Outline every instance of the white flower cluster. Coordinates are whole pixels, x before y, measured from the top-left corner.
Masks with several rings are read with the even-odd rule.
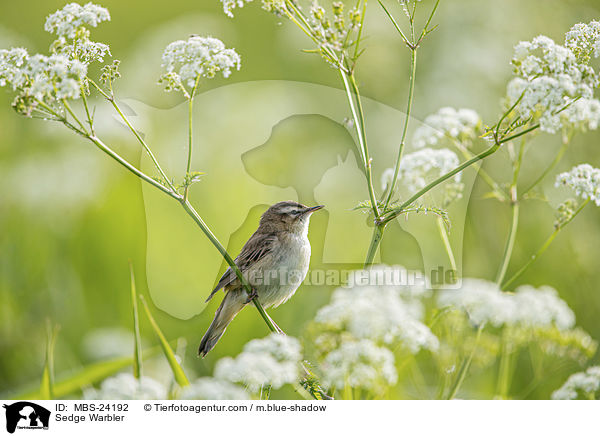
[[[425,148],[415,152],[405,155],[400,164],[397,180],[402,182],[402,188],[406,189],[409,194],[413,194],[424,188],[427,184],[457,167],[459,163],[459,159],[455,153],[448,149],[437,149]],[[457,173],[452,179],[443,184],[442,188],[444,191],[444,205],[460,197],[464,186],[461,182],[461,173]],[[394,173],[394,168],[387,168],[382,175],[382,189],[385,190],[391,183]]]
[[[498,286],[494,283],[479,279],[463,279],[462,289],[444,291],[439,296],[437,302],[438,307],[454,307],[466,312],[474,323],[478,325],[485,323],[497,327],[509,326],[536,327],[544,328],[553,326],[559,329],[564,330],[572,328],[575,323],[575,317],[572,311],[553,288],[545,286],[538,289],[528,286],[521,286],[513,293],[502,292]]]
[[[417,290],[413,295],[408,290],[409,286],[399,285],[355,285],[349,288],[339,288],[333,294],[331,302],[319,310],[315,318],[315,322],[318,328],[328,331],[346,332],[356,339],[368,339],[387,344],[400,343],[414,354],[421,349],[436,350],[439,344],[437,339],[426,325],[421,322],[423,315],[423,308],[420,302],[413,297],[424,295],[423,287],[416,286]]]
[[[200,377],[188,386],[183,389],[179,397],[182,400],[246,400],[250,398],[248,393],[242,388],[234,384],[227,381],[218,379],[211,377]]]
[[[232,10],[236,8],[242,8],[246,3],[250,3],[254,0],[221,0],[221,1],[223,5],[223,9],[226,15],[232,18],[234,17]]]
[[[81,95],[81,82],[85,79],[87,72],[87,66],[81,62],[74,60],[69,60],[65,55],[55,54],[48,56],[37,54],[29,57],[25,49],[15,48],[9,50],[0,50],[0,87],[9,86],[18,93],[13,105],[20,112],[26,115],[31,115],[31,111],[38,105],[36,99],[47,104],[53,104],[56,100],[69,99],[78,99]]]
[[[99,389],[89,389],[84,392],[84,399],[89,400],[140,400],[167,399],[167,389],[159,382],[149,377],[143,376],[138,380],[132,374],[122,373],[106,379],[102,382]]]
[[[47,17],[45,25],[45,30],[58,36],[70,39],[75,39],[79,31],[86,26],[96,27],[100,23],[106,21],[110,21],[110,15],[108,10],[92,3],[88,3],[83,6],[76,3],[71,3],[66,5],[63,9],[58,10],[54,13]]]
[[[573,190],[577,196],[593,201],[596,205],[600,206],[600,169],[595,168],[588,164],[582,164],[573,168],[568,172],[562,173],[557,176],[555,186],[567,186]]]
[[[270,12],[280,16],[284,15],[285,0],[262,0],[262,8],[268,12]],[[223,5],[223,9],[226,15],[232,18],[234,17],[233,13],[233,9],[238,8],[242,8],[246,4],[251,2],[254,0],[221,0]]]
[[[507,91],[508,101],[511,106],[521,99],[516,109],[521,118],[525,120],[531,118],[538,120],[543,131],[554,133],[565,127],[577,127],[583,129],[596,129],[600,122],[600,102],[594,98],[594,91],[599,83],[597,73],[585,63],[579,61],[573,50],[581,41],[575,38],[570,39],[570,47],[561,46],[546,36],[538,36],[530,42],[521,41],[515,48],[512,63],[515,69],[516,77],[508,84]],[[569,104],[578,99],[575,105]]]
[[[386,348],[378,346],[367,338],[356,342],[346,342],[336,349],[327,354],[323,362],[323,382],[326,387],[342,389],[346,386],[364,389],[368,391],[378,392],[388,385],[394,385],[397,381],[397,375],[394,356],[392,352]]]
[[[481,118],[474,110],[462,108],[457,110],[451,107],[443,107],[437,112],[426,117],[423,125],[416,130],[413,136],[413,145],[416,149],[435,145],[446,137],[457,141],[465,146],[469,146],[476,137],[478,130],[481,126]]]
[[[301,358],[301,346],[296,338],[274,333],[265,338],[253,340],[246,344],[242,352],[236,358],[226,357],[217,362],[214,373],[216,378],[234,383],[242,383],[247,386],[250,391],[257,392],[263,387],[270,386],[276,390],[286,384],[292,384],[298,381],[299,375],[299,365]]]
[[[565,39],[565,46],[572,51],[580,62],[587,63],[592,57],[600,57],[600,22],[594,20],[588,24],[580,23],[573,26],[569,32],[567,32]]]
[[[241,59],[234,49],[227,49],[221,40],[210,37],[191,36],[186,40],[180,40],[170,43],[166,48],[162,56],[162,65],[166,70],[166,74],[161,75],[161,83],[165,82],[167,91],[176,90],[184,90],[185,85],[193,89],[200,78],[212,78],[220,71],[226,79],[231,73],[232,69],[240,70]]]
[[[589,367],[585,372],[575,373],[569,377],[562,387],[554,392],[551,397],[554,400],[596,399],[600,398],[600,366]]]

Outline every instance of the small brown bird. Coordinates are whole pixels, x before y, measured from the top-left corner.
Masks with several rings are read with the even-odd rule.
[[[199,354],[204,356],[213,348],[224,333],[229,324],[244,306],[251,302],[253,298],[257,298],[264,308],[281,305],[292,296],[306,276],[308,270],[311,252],[310,242],[307,238],[310,215],[325,206],[308,207],[293,201],[283,201],[271,206],[262,216],[257,230],[246,243],[235,260],[236,264],[253,289],[253,294],[249,297],[232,268],[227,269],[206,301],[208,302],[220,289],[224,287],[225,296],[199,346]]]

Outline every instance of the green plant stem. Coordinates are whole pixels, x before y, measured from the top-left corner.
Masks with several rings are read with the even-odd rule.
[[[470,367],[477,347],[485,324],[481,324],[477,331],[475,342],[471,351],[468,357],[464,359],[462,363],[456,378],[446,398],[447,400],[451,400],[455,397],[463,383]]]
[[[591,200],[586,199],[571,217],[568,221],[564,222],[561,226],[557,226],[554,231],[547,239],[537,252],[509,279],[502,285],[502,289],[506,289],[519,277],[545,252],[554,240],[562,228],[563,228],[577,216],[589,202]]]
[[[406,111],[403,129],[400,142],[398,149],[398,153],[395,165],[394,172],[383,208],[384,212],[387,210],[393,194],[397,180],[404,147],[409,125],[413,102],[417,61],[417,49],[413,48],[411,51],[411,72],[409,82],[409,91]]]
[[[353,73],[347,74],[341,69],[339,71],[342,78],[353,117],[354,124],[362,154],[365,170],[365,174],[367,181],[367,186],[373,212],[376,220],[380,218],[380,214],[374,190],[372,179],[371,161],[368,148],[364,122],[364,116],[358,88],[355,81]]]
[[[555,168],[562,159],[568,147],[569,143],[568,141],[564,141],[562,145],[557,154],[551,163],[537,179],[526,189],[521,193],[521,197],[525,196],[529,192],[543,181],[548,174]]]
[[[144,149],[163,178],[170,189],[175,193],[177,192],[172,183],[163,170],[154,154],[148,145],[131,123],[125,114],[124,114],[113,96],[109,95],[102,90],[91,78],[89,81],[111,104],[120,117]]]
[[[143,373],[142,364],[141,337],[139,323],[139,317],[136,285],[133,267],[131,260],[129,261],[130,273],[130,285],[132,304],[132,313],[134,336],[133,371],[135,379],[140,379]]]
[[[402,213],[403,209],[409,206],[422,196],[441,183],[452,177],[466,168],[496,152],[504,141],[499,141],[484,151],[445,174],[433,181],[416,193],[403,203],[396,209],[395,209],[388,215],[381,220],[382,223],[386,223],[394,219]]]
[[[115,160],[121,165],[138,177],[148,183],[175,199],[179,201],[181,196],[155,180],[136,168],[105,144],[97,137],[93,135],[87,135],[83,134],[83,136],[87,138],[101,150]]]
[[[508,268],[514,247],[517,231],[519,219],[519,214],[520,206],[518,202],[511,203],[512,216],[510,228],[503,255],[501,265],[496,278],[496,283],[500,284],[504,278]]]
[[[449,240],[448,230],[447,229],[442,218],[438,216],[437,220],[437,226],[447,254],[452,268],[454,271],[458,272],[454,254]]]
[[[200,79],[200,75],[197,76],[194,86],[188,99],[188,150],[186,170],[185,178],[190,174],[191,168],[193,145],[193,103],[196,91],[199,84]],[[186,183],[184,188],[183,201],[187,201],[188,197],[189,187],[189,183]]]
[[[372,239],[371,240],[364,265],[365,268],[369,267],[373,262],[385,230],[385,224],[376,224],[373,229]]]
[[[512,359],[514,351],[507,338],[507,333],[505,333],[502,339],[502,348],[498,375],[497,388],[497,397],[501,399],[506,399],[509,391],[513,365],[513,359]]]

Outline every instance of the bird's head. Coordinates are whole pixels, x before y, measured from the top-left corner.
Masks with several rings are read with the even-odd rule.
[[[323,205],[309,207],[293,201],[284,201],[272,205],[262,216],[260,222],[260,227],[268,231],[286,231],[294,233],[307,233],[309,220],[312,213],[323,208]]]

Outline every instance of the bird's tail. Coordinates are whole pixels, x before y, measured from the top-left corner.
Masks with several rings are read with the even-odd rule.
[[[214,318],[208,329],[203,337],[199,346],[198,354],[204,356],[211,350],[212,350],[224,333],[229,324],[244,306],[245,302],[242,293],[232,290],[227,292],[221,304],[217,310]]]

